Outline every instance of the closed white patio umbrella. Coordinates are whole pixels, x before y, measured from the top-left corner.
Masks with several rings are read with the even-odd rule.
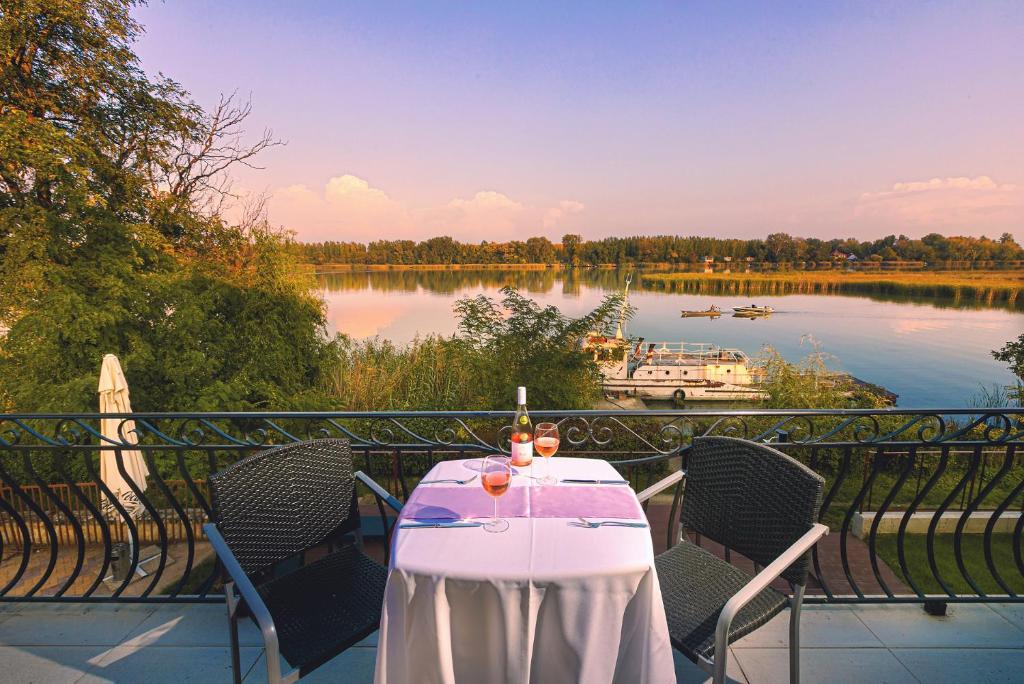
[[[99,378],[99,412],[104,413],[131,413],[128,385],[116,355],[106,354],[103,360]],[[117,450],[103,449],[100,456],[100,471],[101,479],[133,518],[141,514],[145,509],[119,470],[117,464]],[[140,491],[144,491],[147,485],[146,481],[149,471],[140,451],[136,449],[120,450],[125,472]],[[101,433],[110,440],[116,442],[126,441],[132,444],[137,444],[133,421],[116,418],[102,418],[101,423]],[[110,502],[104,501],[104,510],[112,507]]]

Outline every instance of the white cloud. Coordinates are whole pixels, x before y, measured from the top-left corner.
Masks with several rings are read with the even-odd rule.
[[[448,235],[468,241],[513,239],[538,234],[542,229],[553,229],[567,217],[581,213],[585,206],[577,201],[563,200],[550,207],[529,206],[495,190],[481,190],[469,197],[458,197],[434,206],[411,207],[356,175],[346,174],[329,179],[320,193],[304,185],[286,186],[275,191],[267,205],[271,221],[295,231],[302,240],[366,240],[403,238],[422,239],[438,235]]]
[[[1017,187],[1011,184],[998,184],[987,176],[979,176],[975,178],[963,177],[934,178],[924,182],[906,182],[894,184],[892,192],[901,193],[948,189],[989,190],[1012,191]]]
[[[350,174],[330,178],[320,194],[304,185],[291,185],[275,191],[268,203],[270,221],[296,231],[301,239],[314,240],[366,240],[382,235],[406,237],[415,226],[408,211],[402,204],[393,200],[383,191],[370,185],[366,180]]]
[[[862,193],[855,209],[856,215],[877,220],[914,224],[934,229],[1006,229],[1008,224],[1020,221],[1024,214],[1024,194],[1017,185],[996,182],[990,176],[958,177],[935,178],[925,181],[896,182],[890,190]]]
[[[443,233],[466,239],[501,239],[501,236],[511,236],[521,229],[525,227],[527,211],[524,205],[497,191],[489,190],[478,192],[470,198],[456,198],[448,202],[444,211],[429,210],[423,213],[426,219],[425,228],[436,233]]]
[[[564,200],[545,212],[543,218],[543,227],[546,229],[552,229],[558,227],[566,217],[581,213],[585,208],[584,204],[578,201]]]
[[[482,211],[507,210],[519,211],[523,209],[523,205],[496,191],[478,191],[471,199],[455,198],[448,203],[449,207],[472,213]]]

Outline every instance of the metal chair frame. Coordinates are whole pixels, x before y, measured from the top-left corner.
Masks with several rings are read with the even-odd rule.
[[[290,684],[314,669],[319,663],[310,668],[294,668],[287,672],[282,673],[279,639],[272,614],[252,579],[242,566],[215,522],[205,523],[203,529],[225,573],[224,591],[229,622],[233,678],[236,684],[241,682],[238,621],[244,611],[253,618],[261,632],[266,657],[267,679],[269,684]],[[399,514],[403,504],[362,471],[356,471],[351,474],[355,480],[363,484],[374,494],[383,517],[385,504]],[[376,631],[376,626],[364,634],[359,634],[340,646],[334,656]],[[357,547],[362,549],[362,533],[357,527],[353,532]],[[387,544],[387,520],[384,518],[385,539]],[[353,491],[354,498],[358,495]]]
[[[829,533],[829,528],[821,523],[814,523],[805,533],[757,574],[724,604],[716,623],[714,659],[698,657],[696,664],[712,676],[713,684],[725,684],[728,655],[729,634],[732,623],[739,611],[776,580],[792,565],[810,552],[819,541]],[[790,598],[789,640],[790,684],[799,684],[799,668],[800,618],[806,583],[790,583],[792,594]],[[639,493],[638,498],[643,504],[670,487],[677,487],[677,497],[685,487],[686,471],[680,469]],[[789,457],[774,450],[752,442],[747,443],[766,449],[785,458]],[[681,524],[676,542],[683,542],[684,531]]]

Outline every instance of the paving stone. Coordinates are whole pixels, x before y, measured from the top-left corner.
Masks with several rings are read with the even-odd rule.
[[[150,646],[144,647],[120,646],[109,650],[91,663],[88,672],[79,682],[90,684],[104,682],[143,682],[147,684],[166,684],[232,682],[230,651],[225,647],[170,647]],[[241,665],[243,673],[250,669],[261,653],[261,648],[241,648]]]
[[[125,646],[230,646],[230,638],[226,605],[192,605],[183,610],[181,606],[169,606],[159,607],[126,637]],[[263,641],[259,631],[250,618],[239,619],[239,642],[241,646],[263,646]]]
[[[344,682],[348,684],[372,684],[376,659],[376,648],[352,647],[318,668],[308,676],[302,678],[301,683],[308,684]],[[248,684],[258,684],[266,681],[266,663],[265,654],[261,653],[257,662],[249,671],[244,680]],[[282,670],[287,671],[288,665],[282,660]]]
[[[230,658],[225,610],[222,605],[63,604],[16,604],[16,611],[0,611],[0,679],[4,682],[73,682],[81,677],[90,682],[130,682],[231,681]],[[859,606],[805,606],[802,623],[802,673],[804,682],[910,682],[916,677],[931,684],[949,681],[1011,681],[1024,666],[1024,605],[950,605],[950,617],[936,618],[926,615],[919,605]],[[788,611],[733,646],[727,671],[732,681],[753,684],[788,680]],[[376,654],[376,633],[315,672],[307,681],[372,682]],[[257,630],[243,620],[242,669],[248,683],[265,681],[265,664]],[[680,682],[705,682],[709,676],[676,652],[676,672]]]
[[[1020,629],[1024,630],[1024,604],[1016,603],[1017,604],[1004,603],[999,604],[988,604],[994,611]]]
[[[103,652],[104,648],[100,646],[65,646],[17,647],[5,646],[0,648],[0,665],[2,672],[1,680],[7,684],[38,684],[56,682],[75,682],[85,675],[90,666],[89,661]]]
[[[1024,650],[1016,649],[942,649],[916,648],[914,649],[894,649],[893,654],[920,680],[929,684],[938,684],[966,682],[984,682],[988,684],[1003,682],[1020,683],[1024,677]]]
[[[0,645],[53,646],[76,645],[89,645],[112,646],[118,644],[137,626],[154,612],[156,606],[140,604],[103,605],[76,604],[70,606],[56,605],[27,607],[0,622]]]
[[[983,604],[950,604],[947,617],[928,616],[919,605],[886,605],[854,606],[853,611],[879,639],[883,644],[890,648],[916,647],[929,648],[1024,648],[1024,631],[1011,624],[992,609]]]
[[[869,647],[882,647],[881,643],[848,606],[814,605],[804,605],[801,617],[801,648],[827,647],[846,648]],[[732,644],[732,648],[738,649],[756,647],[775,647],[788,648],[790,611],[786,610],[774,618],[767,624]]]
[[[357,643],[356,646],[360,647],[364,647],[377,648],[379,641],[379,631],[376,631],[370,635],[363,640]]]
[[[871,682],[875,684],[909,684],[917,681],[900,661],[886,649],[866,648],[810,648],[801,650],[801,681],[807,684],[819,682],[835,684]],[[736,649],[736,656],[750,684],[775,684],[789,681],[789,649],[767,648]]]
[[[675,672],[678,682],[686,684],[706,683],[711,681],[711,675],[692,662],[679,652],[674,650]],[[747,684],[747,680],[733,652],[730,650],[726,673],[728,682],[736,684]]]

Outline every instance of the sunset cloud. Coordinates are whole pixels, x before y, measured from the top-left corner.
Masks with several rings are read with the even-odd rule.
[[[467,197],[457,197],[433,206],[412,207],[352,173],[330,178],[320,193],[302,184],[287,186],[274,191],[268,204],[269,215],[272,222],[294,231],[302,240],[338,240],[342,241],[403,238],[418,239],[443,234],[466,240],[503,240],[535,235],[544,230],[554,230],[568,217],[582,213],[584,204],[571,200],[562,200],[550,207],[529,206],[496,190],[481,190]]]
[[[563,200],[556,206],[549,209],[544,213],[543,222],[543,228],[548,229],[555,228],[562,224],[565,219],[569,216],[581,213],[585,207],[583,203],[577,201],[567,200]]]
[[[353,240],[382,235],[406,237],[416,228],[406,208],[400,203],[393,200],[383,191],[370,185],[366,180],[350,174],[330,178],[322,191],[317,192],[304,185],[291,185],[275,191],[268,202],[269,220],[296,232],[301,239],[322,240],[326,239]]]
[[[523,209],[523,205],[512,200],[502,193],[494,191],[479,191],[470,199],[455,198],[449,203],[448,207],[459,209],[470,213],[482,211],[507,210],[518,211]]]
[[[933,230],[949,229],[997,227],[1024,215],[1024,193],[1015,184],[999,183],[987,175],[972,177],[956,177],[934,178],[924,181],[897,182],[889,190],[863,193],[860,197],[854,212],[859,216],[884,221],[895,221],[922,226]]]

